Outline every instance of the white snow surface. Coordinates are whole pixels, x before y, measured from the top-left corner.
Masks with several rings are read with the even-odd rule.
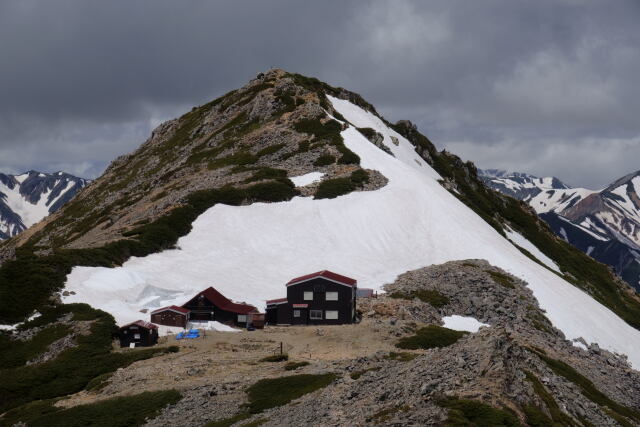
[[[549,212],[561,212],[573,203],[574,204],[592,194],[597,193],[597,191],[581,188],[573,188],[569,189],[559,189],[543,191],[535,196],[528,202],[538,214]]]
[[[290,178],[294,185],[298,187],[302,187],[318,181],[326,174],[319,172],[312,172],[306,174]]]
[[[468,317],[457,315],[452,315],[441,318],[444,323],[444,327],[450,329],[458,331],[464,331],[473,333],[477,332],[482,327],[487,327],[491,325],[480,322],[476,319],[472,317]]]
[[[548,267],[557,272],[561,273],[561,271],[557,264],[550,258],[543,253],[532,243],[520,234],[506,227],[505,233],[510,241],[520,247],[526,250],[530,253],[537,259]]]
[[[65,302],[85,302],[109,312],[122,324],[145,316],[138,311],[146,307],[134,298],[148,285],[176,291],[178,296],[161,301],[163,305],[182,304],[191,296],[211,285],[229,298],[250,303],[264,309],[266,299],[286,296],[285,283],[291,278],[311,272],[327,269],[358,279],[359,286],[378,290],[404,272],[433,264],[462,259],[481,258],[525,280],[553,324],[564,332],[568,339],[581,337],[604,348],[627,355],[635,368],[640,367],[640,333],[585,293],[527,257],[438,183],[439,175],[426,162],[415,163],[417,155],[408,141],[386,126],[379,118],[346,101],[330,98],[335,108],[350,122],[359,127],[371,127],[384,135],[384,141],[394,153],[394,158],[373,145],[352,126],[342,132],[346,146],[360,156],[362,167],[378,170],[390,180],[386,186],[376,191],[356,192],[333,199],[315,200],[303,197],[280,203],[256,203],[249,206],[216,205],[197,218],[190,233],[179,240],[177,248],[141,258],[132,258],[119,268],[75,267],[67,278],[66,289],[77,293],[64,298]],[[391,135],[399,139],[400,146],[391,143]]]

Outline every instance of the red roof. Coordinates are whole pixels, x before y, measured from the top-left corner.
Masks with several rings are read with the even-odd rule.
[[[327,270],[323,270],[318,272],[295,278],[291,280],[286,284],[287,286],[292,285],[309,280],[317,277],[321,277],[344,284],[350,286],[356,286],[357,282],[356,280],[333,272]]]
[[[278,298],[280,299],[267,300],[266,303],[267,305],[272,304],[284,303],[287,302],[287,298]]]
[[[239,314],[246,314],[254,312],[258,312],[257,308],[251,305],[243,303],[234,303],[212,287],[209,287],[197,295],[204,295],[205,297],[219,308],[223,310]]]
[[[179,312],[184,314],[188,314],[190,312],[189,310],[179,306],[173,305],[170,306],[161,308],[152,311],[151,314],[153,314],[164,311],[169,310],[171,310]]]
[[[125,325],[119,328],[121,329],[125,328],[129,326],[135,325],[148,329],[158,329],[158,326],[152,323],[141,320],[137,320],[137,321],[132,322]]]

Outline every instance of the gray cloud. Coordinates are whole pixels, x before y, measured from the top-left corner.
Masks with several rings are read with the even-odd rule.
[[[640,166],[640,126],[635,116],[640,109],[640,86],[636,82],[640,61],[639,4],[633,0],[613,2],[576,0],[525,2],[508,0],[460,1],[330,1],[309,3],[291,0],[222,2],[188,1],[93,2],[81,1],[38,2],[27,0],[12,2],[0,0],[0,170],[63,169],[93,178],[113,158],[140,145],[154,125],[241,85],[262,70],[275,66],[310,75],[361,93],[390,120],[410,118],[441,148],[446,148],[484,167],[500,167],[543,175],[552,174],[573,184],[596,188]]]

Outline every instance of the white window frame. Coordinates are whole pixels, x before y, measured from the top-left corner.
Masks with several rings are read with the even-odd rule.
[[[297,309],[293,310],[293,316],[294,318],[298,318],[301,317],[301,310]]]
[[[304,291],[303,295],[303,299],[306,301],[312,301],[313,299],[313,291]]]
[[[137,334],[134,334],[134,339],[141,339],[141,335],[139,333],[135,333]]]
[[[323,318],[323,314],[322,310],[310,310],[309,315],[310,320],[322,320]],[[319,317],[313,315],[316,315],[319,314]]]
[[[337,310],[329,310],[325,311],[325,319],[328,320],[338,320],[339,318],[339,311]]]
[[[246,323],[247,321],[247,315],[239,314],[238,313],[237,319],[238,323]]]
[[[338,301],[339,297],[339,293],[337,291],[333,291],[331,292],[326,292],[325,297],[327,302],[328,301]]]

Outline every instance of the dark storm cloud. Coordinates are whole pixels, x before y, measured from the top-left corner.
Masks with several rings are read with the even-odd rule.
[[[216,2],[114,1],[0,2],[0,169],[64,169],[84,175],[96,175],[114,157],[137,147],[156,124],[241,85],[259,72],[273,66],[311,75],[361,93],[389,119],[411,118],[438,145],[477,162],[481,167],[497,167],[558,176],[573,184],[597,187],[640,166],[640,127],[636,118],[640,105],[640,87],[636,82],[640,63],[638,21],[640,10],[636,1],[442,1],[420,2],[348,1],[303,2],[295,1]]]

